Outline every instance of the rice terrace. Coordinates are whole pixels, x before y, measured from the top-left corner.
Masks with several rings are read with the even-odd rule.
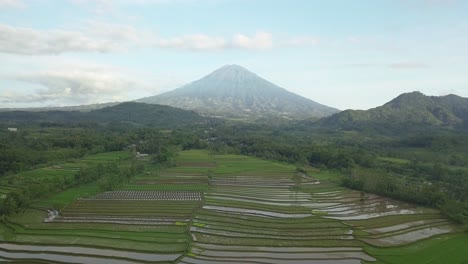
[[[78,186],[36,201],[23,211],[3,218],[0,227],[0,262],[25,263],[175,263],[191,264],[212,263],[290,263],[294,264],[415,263],[460,263],[467,260],[468,237],[459,226],[446,218],[436,209],[427,208],[341,187],[336,174],[310,167],[306,172],[296,170],[296,166],[240,155],[215,155],[206,150],[180,151],[176,156],[177,166],[163,169],[156,168],[146,159],[139,160],[144,169],[116,190],[101,192],[95,182]],[[58,166],[28,171],[23,177],[38,180],[49,177],[61,178],[64,182],[78,172],[78,168],[100,161],[118,160],[122,164],[131,158],[129,152],[109,152],[90,156]],[[0,189],[1,193],[10,192],[13,185],[6,184]]]

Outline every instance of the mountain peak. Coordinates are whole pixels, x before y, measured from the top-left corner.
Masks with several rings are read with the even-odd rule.
[[[223,81],[238,81],[236,82],[248,80],[261,79],[261,78],[252,72],[247,69],[243,67],[238,65],[233,64],[231,65],[226,65],[214,71],[208,75],[201,79],[209,79]]]
[[[395,129],[399,131],[403,129],[421,125],[426,126],[457,127],[463,126],[468,127],[468,98],[460,97],[456,95],[442,96],[427,96],[420,92],[403,93],[384,105],[365,111],[347,110],[320,121],[322,125],[333,127],[339,127],[347,129],[353,128],[364,129],[377,129],[383,131],[387,129]]]
[[[389,102],[384,105],[395,108],[408,107],[421,107],[424,105],[430,104],[431,102],[431,98],[418,91],[412,91],[414,92],[404,93],[398,96]]]
[[[138,100],[140,102],[164,104],[191,110],[195,110],[201,113],[213,116],[251,117],[282,116],[289,118],[320,117],[329,115],[338,111],[338,110],[317,103],[313,101],[290,92],[262,78],[245,68],[236,64],[232,65],[226,65],[216,70],[202,78],[172,91],[164,93],[159,95]]]
[[[228,64],[223,66],[217,70],[215,71],[243,71],[250,72],[249,70],[242,66],[235,64]]]

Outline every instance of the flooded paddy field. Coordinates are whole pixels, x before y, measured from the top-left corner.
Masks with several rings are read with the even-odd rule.
[[[425,208],[375,195],[362,193],[340,187],[338,182],[311,172],[307,175],[297,175],[294,166],[237,155],[211,155],[206,151],[183,151],[178,157],[178,166],[153,173],[152,171],[139,175],[117,190],[108,192],[88,192],[92,187],[78,187],[67,192],[74,192],[74,196],[53,214],[53,201],[60,200],[64,193],[37,203],[35,207],[2,220],[0,227],[0,262],[25,261],[40,263],[173,263],[197,264],[202,263],[264,263],[323,264],[388,263],[405,263],[405,256],[401,255],[397,262],[387,252],[397,256],[392,250],[414,252],[416,245],[421,250],[432,248],[443,242],[455,248],[467,241],[459,226],[444,218],[437,210]]]

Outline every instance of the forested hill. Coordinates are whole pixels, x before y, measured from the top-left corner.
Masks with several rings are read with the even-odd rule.
[[[152,104],[129,102],[128,102],[88,112],[70,111],[45,111],[41,112],[23,111],[18,111],[0,112],[0,122],[13,125],[18,124],[43,123],[45,122],[56,123],[76,123],[89,122],[106,123],[115,122],[128,123],[160,127],[169,127],[182,125],[199,123],[203,122],[204,118],[193,111],[189,111],[168,106]]]
[[[394,131],[398,131],[404,129],[412,129],[432,127],[447,128],[468,128],[468,98],[464,98],[456,95],[439,96],[427,96],[419,92],[404,93],[382,106],[367,110],[347,110],[326,118],[321,119],[318,124],[323,127],[347,129],[372,130],[372,129],[383,130],[389,129]]]

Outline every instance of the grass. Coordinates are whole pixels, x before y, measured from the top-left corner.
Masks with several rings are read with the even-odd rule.
[[[257,158],[245,156],[231,155],[216,155],[215,158],[218,166],[214,172],[215,174],[219,174],[223,175],[228,174],[245,174],[252,173],[258,175],[280,174],[284,173],[292,175],[296,167],[292,165],[263,160]]]
[[[37,181],[50,179],[63,178],[73,178],[75,173],[75,172],[67,170],[51,168],[52,167],[48,167],[46,168],[42,168],[28,171],[22,172],[16,175],[17,177],[26,178],[27,178],[32,181]]]
[[[130,158],[131,153],[123,151],[118,151],[114,152],[109,152],[90,155],[78,160],[75,160],[57,165],[25,171],[5,178],[4,182],[0,181],[0,184],[5,185],[7,181],[12,181],[14,186],[21,186],[26,182],[33,182],[38,184],[50,182],[66,182],[70,183],[73,182],[75,176],[80,168],[84,168],[92,166],[98,163],[117,161],[124,159]],[[11,186],[14,188],[10,188],[10,191],[16,187]],[[3,190],[7,190],[6,188],[2,188]]]
[[[387,248],[385,249],[371,247],[369,246],[365,247],[365,251],[372,255],[378,259],[378,263],[397,264],[402,263],[425,264],[429,263],[436,264],[440,263],[441,264],[449,263],[458,264],[464,264],[468,263],[468,255],[466,250],[468,249],[468,236],[465,234],[452,234],[448,235],[443,235],[402,247]]]
[[[405,159],[398,158],[386,157],[379,157],[378,160],[383,161],[384,161],[397,164],[409,164],[410,162],[409,160]]]
[[[183,151],[178,153],[177,160],[179,162],[214,162],[214,157],[208,151],[204,150],[186,150],[188,151]]]
[[[312,168],[307,168],[307,172],[309,176],[315,179],[321,180],[322,181],[327,180],[325,181],[336,180],[340,177],[340,174],[337,172],[332,171],[328,170],[320,170]]]
[[[76,199],[86,197],[92,196],[98,193],[99,189],[97,185],[93,184],[84,185],[72,188],[44,199],[42,199],[34,203],[33,206],[52,208],[60,209],[76,200]]]
[[[173,217],[184,216],[189,217],[194,209],[199,206],[200,202],[176,201],[145,201],[143,200],[139,201],[127,200],[123,201],[119,200],[78,200],[64,208],[61,213],[65,216],[154,216]]]
[[[83,160],[90,161],[115,161],[121,159],[129,158],[132,154],[130,152],[126,151],[117,151],[113,152],[107,152],[90,155],[83,158]]]
[[[328,213],[324,211],[316,210],[312,210],[312,214],[322,216],[327,215]]]

